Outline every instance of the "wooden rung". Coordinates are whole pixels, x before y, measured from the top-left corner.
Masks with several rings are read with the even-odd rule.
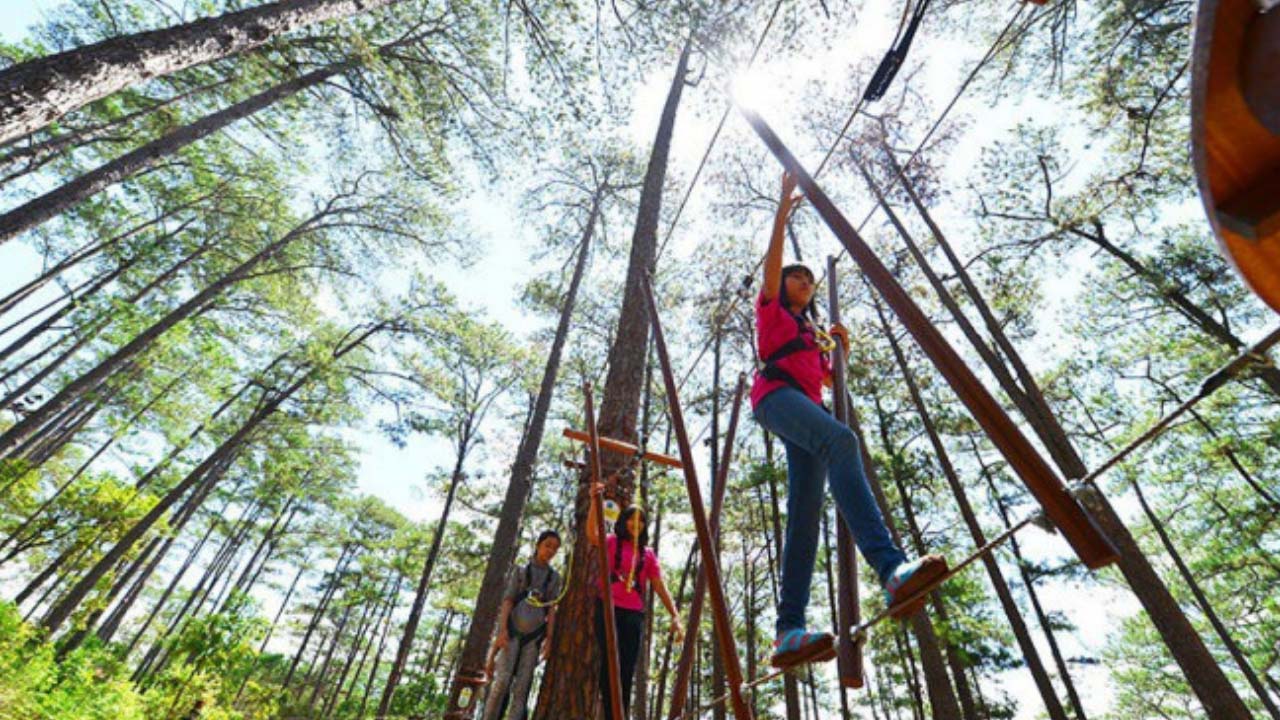
[[[683,468],[681,461],[675,457],[646,451],[642,453],[637,446],[623,441],[602,437],[598,439],[601,449],[620,454],[632,456],[639,455],[644,460],[679,469]],[[564,437],[580,442],[589,443],[590,439],[587,433],[569,428],[565,428],[562,433]]]

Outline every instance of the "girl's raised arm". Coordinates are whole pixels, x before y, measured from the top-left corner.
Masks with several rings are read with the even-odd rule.
[[[790,172],[784,172],[782,179],[782,190],[769,244],[763,264],[763,276],[762,295],[765,300],[773,300],[778,296],[781,280],[782,260],[786,222],[791,213],[803,198],[803,195],[793,195],[796,185],[796,179]]]

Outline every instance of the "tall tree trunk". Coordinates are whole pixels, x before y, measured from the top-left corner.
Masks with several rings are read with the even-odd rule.
[[[374,686],[383,653],[393,624],[392,619],[392,612],[394,608],[395,600],[398,596],[403,577],[398,575],[395,587],[388,599],[388,608],[386,612],[383,628],[376,653],[368,675],[362,695],[358,717],[364,717],[370,695]]]
[[[218,189],[161,212],[154,217],[100,242],[93,242],[79,248],[44,271],[37,277],[0,299],[0,314],[7,313],[25,299],[68,270],[145,231],[196,206],[221,192],[221,185]],[[184,228],[189,224],[190,220],[180,223],[179,229]],[[165,237],[172,237],[176,232],[165,232]]]
[[[105,121],[76,127],[67,127],[65,132],[48,134],[39,140],[32,138],[30,142],[14,148],[15,141],[0,144],[7,148],[12,147],[0,157],[0,167],[9,172],[0,177],[0,187],[18,178],[34,173],[55,160],[97,144],[126,142],[132,129],[128,126],[136,121],[224,86],[236,79],[233,74],[205,85],[192,87],[182,92],[178,92],[162,99],[146,98],[146,106]],[[21,162],[21,167],[9,168]]]
[[[84,298],[92,297],[121,275],[136,259],[129,259],[116,268],[91,279],[68,293],[66,300],[61,307],[40,321],[31,325],[26,331],[0,349],[0,363],[19,351],[24,349],[34,341],[57,326],[58,322],[80,306]],[[10,328],[15,328],[36,315],[30,314],[26,317],[14,323]],[[8,333],[7,329],[0,335]]]
[[[258,47],[281,35],[316,23],[366,12],[389,4],[395,0],[284,0],[176,26],[119,37],[26,62],[0,72],[0,143],[23,137],[50,124],[67,113],[137,83],[230,56]]]
[[[350,62],[340,62],[275,85],[251,97],[172,131],[63,184],[11,210],[0,215],[0,244],[27,230],[61,214],[101,191],[154,166],[164,159],[242,119],[306,89],[317,86],[355,65]]]
[[[127,531],[117,542],[44,617],[41,624],[51,633],[56,632],[102,577],[114,568],[167,510],[192,488],[199,479],[217,463],[243,446],[263,421],[275,413],[280,406],[310,379],[313,371],[308,371],[286,388],[263,399],[262,403],[237,430],[185,478],[158,500],[154,506]]]
[[[1009,542],[1022,582],[1042,631],[1050,648],[1058,673],[1066,688],[1068,696],[1078,720],[1087,720],[1083,705],[1058,642],[1049,617],[1040,601],[1033,577],[1029,570],[1030,564],[1023,556],[1016,535]],[[991,497],[1002,520],[1005,530],[1012,528],[1012,519],[1004,502],[995,484],[991,467],[985,462],[976,438],[971,437],[970,441],[973,454],[980,466],[980,474],[985,480]]]
[[[345,607],[326,650],[323,662],[313,683],[311,692],[307,700],[307,716],[314,716],[314,703],[327,677],[330,666],[335,653],[343,637],[343,633],[346,627],[354,606],[353,604],[348,602]]]
[[[1143,511],[1166,552],[1171,558],[1199,607],[1265,709],[1272,720],[1280,720],[1280,710],[1260,680],[1250,661],[1212,605],[1195,575],[1185,561],[1169,535],[1164,523],[1151,507],[1137,479],[1129,474],[1128,479]]]
[[[43,404],[29,413],[0,436],[0,459],[8,458],[15,447],[45,424],[49,419],[87,391],[95,387],[134,357],[150,346],[152,342],[176,325],[199,311],[225,290],[246,277],[260,264],[278,253],[290,243],[306,234],[312,223],[320,216],[314,216],[266,246],[174,309],[88,371],[62,388],[59,392]]]
[[[103,609],[108,608],[118,595],[128,587],[127,591],[97,631],[99,639],[104,643],[110,642],[122,623],[124,618],[142,593],[151,577],[189,521],[195,514],[225,471],[228,462],[221,467],[214,469],[175,513],[166,536],[153,538],[112,587],[102,605]],[[78,629],[65,643],[69,649],[77,648],[83,637]],[[92,631],[95,618],[85,624],[84,632]],[[127,652],[131,652],[140,635],[129,644]],[[218,514],[224,513],[230,503],[229,499]],[[186,565],[179,573],[185,573]],[[156,606],[163,605],[163,599]]]
[[[599,432],[603,436],[634,442],[637,437],[636,426],[645,371],[646,352],[650,323],[641,285],[654,270],[662,191],[678,107],[686,80],[690,45],[687,41],[681,52],[662,113],[642,189],[617,330],[608,357],[608,370],[599,413]],[[557,629],[532,720],[552,720],[590,717],[598,699],[598,671],[599,653],[593,631],[598,560],[591,543],[575,543],[571,571],[580,581],[573,584],[557,612]],[[585,519],[588,487],[584,482],[575,497],[574,528],[580,528]],[[602,457],[606,477],[619,468],[622,458],[609,455]],[[617,499],[630,500],[630,478],[620,477]]]
[[[771,535],[766,535],[765,542],[766,550],[771,553],[767,566],[771,589],[771,595],[775,610],[779,601],[779,591],[777,579],[782,556],[783,544],[783,533],[780,514],[780,502],[773,462],[773,443],[768,432],[764,430],[764,442],[766,454],[766,462],[769,466],[768,481],[770,508],[769,519],[773,531]],[[801,712],[798,683],[794,675],[790,673],[783,675],[784,687],[784,700],[787,720],[799,720]]]
[[[111,309],[99,313],[72,332],[54,341],[19,365],[7,371],[0,383],[5,381],[52,350],[62,345],[68,339],[74,339],[72,346],[6,396],[0,403],[0,407],[10,406],[59,368],[99,334],[113,319]],[[173,265],[146,283],[143,287],[124,299],[125,304],[136,304],[153,290],[164,284],[179,271],[201,255],[213,245],[210,241],[206,241]],[[38,336],[55,326],[56,321],[62,317],[60,311],[30,329],[22,336],[7,345],[0,353],[0,360],[24,347]],[[96,293],[132,266],[134,259],[120,263],[120,267],[105,276],[84,294],[89,295]],[[175,236],[187,225],[189,221],[180,228],[157,239],[143,251],[144,253]],[[73,309],[78,305],[74,298],[63,310]]]
[[[230,591],[236,591],[246,592],[251,578],[255,576],[258,563],[266,555],[265,559],[269,561],[270,549],[274,547],[280,535],[285,534],[297,510],[293,505],[295,497],[290,495],[275,516],[271,524],[264,533],[262,537],[234,583],[229,586]],[[218,612],[226,611],[232,592],[228,592],[218,605]],[[285,525],[282,531],[281,527],[282,521]]]
[[[402,577],[396,574],[389,596],[385,594],[385,599],[378,603],[381,608],[373,624],[372,630],[361,654],[357,665],[352,673],[351,682],[343,693],[341,699],[335,700],[334,708],[340,707],[341,703],[350,699],[360,681],[363,670],[379,634],[385,639],[385,629],[381,634],[377,629],[388,624],[391,612],[394,608],[394,598],[398,593]],[[360,715],[364,714],[361,708]],[[371,678],[368,683],[373,683]]]
[[[823,567],[826,577],[828,602],[832,617],[836,617],[838,606],[836,595],[836,581],[832,566],[833,553],[830,536],[830,524],[824,511],[822,517],[822,534],[824,557]],[[853,720],[848,695],[848,689],[843,683],[837,682],[842,720]]]
[[[188,593],[181,607],[173,613],[166,628],[152,645],[135,671],[133,678],[136,683],[160,673],[170,658],[171,646],[167,642],[170,638],[180,636],[190,624],[190,618],[197,616],[206,598],[219,577],[226,575],[228,565],[241,546],[249,529],[255,521],[260,505],[255,502],[243,510],[240,518],[228,529],[225,537],[194,587]]]
[[[414,641],[417,629],[430,587],[430,581],[443,539],[456,492],[464,476],[463,469],[468,441],[464,440],[455,463],[442,510],[417,587],[414,600],[400,642],[377,712],[379,716],[389,715],[391,703]]]
[[[459,659],[460,671],[455,675],[453,687],[449,695],[449,716],[465,720],[470,718],[476,702],[468,702],[464,711],[461,706],[465,680],[482,674],[498,613],[506,575],[516,556],[521,522],[532,486],[533,475],[558,377],[563,351],[568,337],[578,293],[590,253],[592,241],[606,187],[599,187],[594,194],[578,247],[578,256],[560,308],[560,314],[531,415],[516,455],[475,606]]]
[[[142,407],[131,416],[101,445],[60,485],[34,510],[24,519],[22,523],[0,542],[0,550],[12,543],[22,543],[23,535],[28,532],[39,518],[78,480],[88,467],[120,438],[132,431],[136,422],[186,378],[187,373],[181,373],[154,394]],[[33,534],[50,528],[48,521]]]
[[[152,623],[156,620],[185,575],[195,562],[209,539],[218,525],[218,519],[227,509],[230,504],[230,499],[223,506],[222,511],[211,517],[205,531],[188,552],[186,558],[171,578],[165,589],[153,605],[144,622],[135,632],[125,651],[127,655],[131,653],[141,640]],[[76,638],[72,636],[65,644],[68,652],[77,646]],[[185,504],[190,505],[196,504],[195,500],[204,494],[198,490]],[[164,553],[158,553],[152,562],[157,566]],[[142,577],[138,582],[139,594],[146,578]],[[206,480],[201,490],[212,486],[210,482]],[[176,531],[168,540],[176,538]],[[123,610],[119,615],[123,618]]]
[[[1093,515],[1099,527],[1112,541],[1119,553],[1118,565],[1135,595],[1140,601],[1211,720],[1232,720],[1248,718],[1249,713],[1241,698],[1127,528],[1101,491],[1083,493],[1082,502]],[[1034,378],[1029,373],[1019,374],[1023,389],[1036,407],[1036,411],[1023,414],[1067,479],[1087,477],[1087,467],[1047,403]],[[909,181],[900,176],[900,180],[912,199],[913,204],[929,224],[939,244],[955,267],[962,266]],[[1015,368],[1026,366],[997,321],[987,327]],[[975,284],[969,283],[965,286],[975,302],[985,303]]]
[[[913,720],[925,720],[925,704],[915,657],[910,645],[910,641],[906,628],[894,629],[894,634],[899,656],[903,665],[903,672],[908,684]]]
[[[238,702],[252,674],[256,670],[270,640],[274,634],[303,575],[309,568],[305,558],[299,565],[279,608],[276,613],[261,642],[255,655],[250,669],[241,680],[233,704]]]
[[[351,542],[346,542],[343,546],[320,599],[290,664],[286,676],[281,684],[285,688],[289,687],[308,645],[310,640],[328,609],[330,602],[345,578],[347,564],[355,555],[355,545]]]
[[[366,603],[363,612],[350,641],[350,646],[346,657],[341,661],[337,679],[330,684],[332,690],[327,693],[319,715],[322,720],[329,717],[340,695],[353,668],[355,660],[362,646],[362,640],[367,630],[371,616],[377,608],[376,603]],[[317,690],[323,687],[323,683],[317,683]]]
[[[922,396],[905,354],[880,306],[877,302],[876,309],[884,333],[890,344],[897,365],[909,392],[916,414],[920,419],[939,465],[956,501],[962,517],[976,548],[985,546],[987,539],[968,500],[967,494],[952,463]],[[1052,720],[1068,719],[1001,570],[990,552],[981,558],[1024,659],[1043,700],[1047,713]],[[913,537],[918,532],[913,528]],[[969,709],[976,714],[976,708]]]
[[[878,397],[875,404],[878,415],[878,426],[883,448],[891,457],[889,474],[898,493],[912,545],[918,555],[928,554],[929,550],[916,516],[913,500],[903,476],[902,470],[907,461],[899,447],[892,441],[889,415],[882,408]],[[943,650],[954,684],[962,715],[965,720],[976,720],[976,708],[956,649],[949,642]],[[935,590],[928,595],[940,622],[946,624],[946,613],[939,591]],[[926,668],[926,679],[931,678],[929,673],[930,653],[924,643],[920,643],[922,660]],[[931,684],[930,691],[931,696],[936,692]]]

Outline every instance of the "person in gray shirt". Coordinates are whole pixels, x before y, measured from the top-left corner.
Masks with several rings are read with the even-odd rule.
[[[555,606],[547,604],[559,596],[563,581],[550,564],[561,545],[560,535],[548,529],[538,536],[533,557],[528,563],[514,573],[508,583],[498,621],[498,633],[492,650],[499,655],[491,661],[489,674],[492,679],[482,720],[525,720],[527,713],[527,701],[538,661],[546,658],[550,647],[549,639],[554,625]]]

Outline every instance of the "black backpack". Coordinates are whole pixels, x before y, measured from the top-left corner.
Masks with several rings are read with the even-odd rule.
[[[542,636],[546,630],[546,609],[532,607],[527,601],[535,591],[532,587],[532,563],[525,565],[525,589],[516,597],[511,610],[508,614],[507,625],[509,636],[525,642]],[[533,612],[541,615],[541,620],[536,627],[526,627],[522,630],[517,623],[516,617],[522,605],[528,608],[527,612]],[[554,569],[548,567],[548,571],[537,594],[539,600],[545,602],[552,582],[556,576]]]

